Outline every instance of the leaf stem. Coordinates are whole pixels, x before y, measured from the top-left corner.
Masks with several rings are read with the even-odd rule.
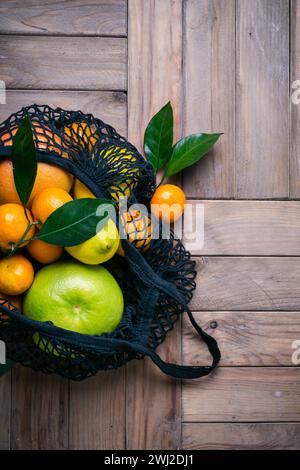
[[[13,256],[22,245],[26,242],[31,240],[32,239],[27,240],[26,237],[32,227],[41,223],[39,221],[35,221],[33,222],[29,222],[25,231],[18,243],[13,246],[12,247],[11,251],[8,255],[7,257],[9,258]]]
[[[25,216],[27,220],[28,224],[32,223],[31,222],[29,218],[28,212],[26,206],[24,206],[24,210]]]
[[[156,187],[157,188],[162,185],[162,184],[164,181],[166,177],[164,173],[163,175],[160,182],[159,183]]]

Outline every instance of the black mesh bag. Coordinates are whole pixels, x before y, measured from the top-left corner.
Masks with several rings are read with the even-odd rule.
[[[180,241],[171,236],[170,239],[154,239],[143,247],[144,240],[122,241],[126,257],[116,256],[105,265],[117,280],[123,291],[125,306],[122,321],[113,333],[97,336],[85,335],[62,329],[49,322],[42,323],[31,320],[4,298],[0,300],[0,339],[6,343],[7,357],[12,361],[46,373],[55,373],[74,380],[82,380],[95,374],[100,370],[114,369],[124,365],[129,361],[147,356],[165,373],[177,378],[196,378],[209,374],[219,362],[220,354],[216,341],[201,329],[194,319],[188,307],[195,288],[195,264]],[[26,114],[30,117],[39,161],[54,164],[65,169],[97,196],[117,200],[120,194],[127,196],[129,204],[141,203],[148,207],[155,188],[155,178],[151,166],[128,141],[117,133],[115,129],[89,114],[35,105],[21,109],[0,125],[0,160],[11,158],[12,138]],[[164,362],[154,350],[162,343],[177,320],[185,311],[197,333],[205,342],[212,356],[212,364],[204,366],[184,366]]]

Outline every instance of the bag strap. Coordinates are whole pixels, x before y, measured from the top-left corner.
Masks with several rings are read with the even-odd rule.
[[[149,348],[138,343],[130,343],[130,349],[133,349],[137,352],[149,357],[159,368],[164,373],[177,379],[193,379],[200,378],[209,374],[216,368],[221,358],[221,354],[215,339],[202,330],[194,318],[191,312],[188,309],[188,316],[193,326],[199,335],[204,341],[212,357],[212,364],[209,366],[201,366],[179,365],[172,363],[165,362],[154,350],[149,349]]]
[[[173,283],[163,279],[157,274],[153,270],[140,253],[129,243],[125,239],[124,247],[128,260],[132,269],[142,282],[149,287],[155,286],[159,291],[163,292],[172,297],[183,306],[188,315],[192,325],[202,339],[205,343],[212,357],[212,364],[209,366],[199,366],[177,365],[163,361],[156,352],[141,344],[137,343],[131,343],[132,347],[134,345],[136,351],[141,353],[151,358],[154,363],[166,374],[180,379],[198,378],[207,375],[215,369],[221,358],[221,354],[216,340],[201,329],[186,304],[186,300],[184,296],[176,287]]]

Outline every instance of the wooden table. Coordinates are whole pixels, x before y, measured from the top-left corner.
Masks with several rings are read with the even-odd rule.
[[[292,362],[293,342],[300,338],[300,106],[292,103],[289,91],[294,80],[300,80],[300,0],[128,0],[68,0],[54,1],[4,0],[0,6],[0,77],[7,85],[7,105],[0,105],[1,120],[22,106],[34,102],[91,112],[109,122],[141,149],[144,128],[150,117],[170,99],[176,113],[176,136],[199,131],[223,131],[224,135],[211,154],[181,176],[180,181],[190,201],[203,201],[205,209],[205,244],[194,251],[198,269],[198,287],[191,305],[204,329],[219,339],[223,355],[221,366],[216,373],[205,379],[181,383],[164,377],[146,359],[114,372],[102,373],[80,384],[17,367],[0,379],[0,447],[18,449],[161,449],[300,448],[300,368]],[[207,363],[208,355],[184,318],[160,349],[161,356],[176,362]]]

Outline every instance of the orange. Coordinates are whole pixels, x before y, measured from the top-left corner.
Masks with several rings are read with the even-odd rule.
[[[34,259],[43,264],[48,264],[54,262],[60,258],[63,252],[63,248],[59,246],[53,245],[40,240],[32,240],[27,246],[28,251]]]
[[[9,258],[3,258],[0,262],[0,290],[3,294],[12,295],[19,295],[26,291],[31,285],[33,281],[34,277],[34,271],[31,262],[22,255],[17,254]]]
[[[12,305],[18,309],[19,310],[21,310],[22,304],[22,298],[19,294],[19,296],[9,296],[5,294],[0,293],[0,305],[7,307],[10,310],[12,310]]]
[[[12,145],[12,141],[11,134],[14,136],[16,133],[18,129],[17,127],[13,127],[15,128],[11,128],[11,133],[5,131],[1,136],[0,134],[0,145],[3,146],[8,146]]]
[[[30,206],[34,197],[42,190],[53,186],[54,182],[56,186],[68,192],[71,188],[73,183],[73,176],[63,169],[51,164],[45,163],[38,163],[38,167],[36,179],[28,204]],[[11,160],[4,160],[0,162],[0,204],[2,204],[10,202],[20,204],[20,200],[15,187],[13,176],[13,165]]]
[[[158,218],[167,222],[173,222],[179,218],[183,213],[185,205],[186,199],[185,193],[182,189],[175,185],[169,184],[165,184],[157,188],[152,198],[151,203],[151,210],[154,215]]]
[[[36,220],[44,223],[49,216],[57,209],[66,203],[72,200],[72,197],[64,190],[58,187],[51,187],[46,189],[45,189],[36,195],[33,201],[32,206],[32,212]]]
[[[15,306],[18,310],[21,310],[22,306],[22,297],[20,296],[10,296],[0,293],[0,305],[5,307],[9,309],[9,310],[13,310]],[[1,320],[8,320],[8,316],[0,311],[0,316]]]
[[[57,132],[53,131],[45,125],[41,126],[38,122],[32,120],[32,125],[35,131],[33,134],[37,149],[45,150],[46,149],[50,151],[54,151],[59,154],[63,153],[62,152],[61,148],[62,142],[61,144],[61,139]]]
[[[118,248],[116,252],[117,255],[118,253],[118,255],[123,257],[125,256],[125,252],[122,245],[121,240],[120,240]]]
[[[24,208],[20,205],[11,203],[0,206],[0,247],[4,249],[8,250],[12,248],[20,241],[26,230],[28,225],[28,220],[31,224],[33,220],[30,212],[28,209],[26,210],[28,219],[26,217]],[[30,228],[30,229],[27,235],[26,234],[26,239],[30,240],[34,236],[35,230],[34,226]],[[26,242],[21,245],[24,246],[29,242]]]
[[[53,186],[53,180],[57,186],[69,192],[73,183],[73,176],[63,169],[51,164],[45,163],[39,163],[36,180],[28,204],[30,207],[32,200],[37,193],[46,188]],[[20,200],[15,187],[13,177],[13,165],[11,160],[4,160],[0,162],[0,204],[11,202],[20,204]],[[32,121],[32,126],[34,129],[34,138],[37,149],[44,150],[54,151],[59,154],[65,156],[61,149],[61,138],[57,133],[45,125],[42,127],[39,122]],[[12,139],[9,132],[4,132],[0,137],[0,145],[7,146],[12,145]],[[17,127],[11,128],[11,134],[15,135],[18,129]]]
[[[97,141],[97,136],[95,133],[94,126],[87,123],[83,121],[84,122],[78,123],[74,123],[69,126],[65,126],[64,129],[66,140],[69,144],[75,143],[84,148],[85,148],[87,144],[90,151],[93,150],[93,146]]]
[[[143,214],[139,210],[134,209],[120,214],[120,221],[125,234],[126,234],[129,241],[134,244],[135,247],[141,251],[146,251],[149,247],[151,239],[151,223],[149,217]],[[120,242],[117,253],[124,257],[124,251]]]
[[[55,151],[60,154],[62,152],[60,148],[61,146],[61,138],[56,132],[52,132],[50,128],[45,125],[41,126],[38,122],[32,120],[32,127],[34,128],[33,137],[36,144],[36,148],[43,150],[47,149],[50,151]],[[5,132],[4,134],[0,135],[0,144],[4,146],[11,146],[13,143],[11,136],[16,134],[18,127],[11,128],[11,134],[9,132]]]

